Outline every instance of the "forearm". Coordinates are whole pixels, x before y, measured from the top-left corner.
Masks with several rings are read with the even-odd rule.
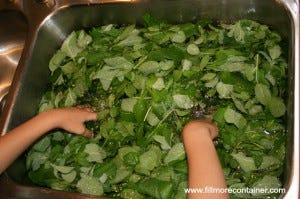
[[[0,158],[1,162],[0,167],[0,173],[2,173],[17,157],[31,145],[34,141],[40,137],[45,133],[54,128],[55,128],[55,120],[48,115],[43,113],[29,120],[11,131],[4,136],[0,137]]]
[[[214,144],[212,140],[217,136],[217,128],[212,123],[193,121],[186,125],[183,131],[183,140],[187,156],[189,173],[188,180],[189,178],[189,188],[193,188],[197,189],[202,190],[202,193],[190,193],[188,196],[189,199],[222,199],[229,198],[228,193],[221,193],[226,189],[226,184],[224,176],[222,169]],[[205,193],[208,189],[206,188],[213,188],[216,190],[222,191],[220,194],[216,193]]]
[[[203,137],[195,138],[194,141],[190,142],[186,149],[189,166],[189,188],[196,188],[204,190],[208,188],[213,188],[220,191],[224,191],[226,187],[226,184],[221,166],[213,143],[211,139],[207,136],[208,137]],[[205,193],[200,196],[197,194],[191,194],[188,199],[197,198],[217,198],[219,199],[224,198],[228,198],[227,194]]]

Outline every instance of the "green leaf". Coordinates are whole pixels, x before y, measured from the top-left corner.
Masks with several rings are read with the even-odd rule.
[[[112,67],[117,69],[124,70],[128,71],[128,70],[132,69],[133,65],[133,64],[123,57],[119,56],[115,56],[117,57],[108,58],[104,59],[104,62],[108,65]]]
[[[156,50],[151,51],[148,55],[148,60],[159,61],[163,61],[167,59],[172,60],[173,60],[176,62],[178,62],[185,58],[185,54],[183,50],[175,46],[168,46],[170,47],[163,48]]]
[[[78,70],[75,64],[73,64],[75,63],[71,61],[66,64],[62,66],[61,67],[62,70],[64,74],[65,74],[69,75],[74,73]]]
[[[236,41],[243,43],[244,43],[245,33],[242,27],[240,22],[235,23],[234,25],[230,25],[229,27],[230,31],[228,32],[228,36],[230,37],[234,37]]]
[[[270,111],[273,116],[277,118],[282,116],[284,115],[286,111],[286,107],[282,99],[277,97],[272,97],[269,102],[268,105]]]
[[[236,108],[243,113],[247,113],[247,111],[244,104],[239,100],[234,97],[232,99],[234,103]]]
[[[182,182],[180,182],[180,184],[178,186],[177,192],[174,198],[175,199],[186,199],[187,197],[187,193],[186,195],[185,191],[188,186],[188,183],[184,181]]]
[[[163,22],[162,21],[154,17],[148,13],[145,13],[142,17],[144,23],[146,27],[150,27],[152,26],[159,25]]]
[[[134,111],[134,107],[138,100],[135,98],[124,98],[126,99],[122,99],[121,104],[121,108],[123,111],[132,112]]]
[[[140,71],[147,75],[149,74],[158,72],[160,67],[159,63],[155,61],[146,61],[148,62],[144,62],[143,65],[142,63],[138,69]]]
[[[72,89],[68,89],[66,95],[65,104],[64,102],[65,107],[70,107],[75,105],[77,100],[77,97],[75,93]]]
[[[122,190],[121,194],[121,198],[128,199],[134,199],[132,198],[137,199],[144,199],[143,195],[142,195],[137,191],[133,189],[125,189],[123,190]]]
[[[156,142],[160,143],[160,145],[162,149],[163,150],[167,150],[171,149],[171,147],[168,142],[167,142],[165,137],[160,135],[154,135],[153,138]]]
[[[276,45],[268,49],[270,56],[272,59],[273,60],[274,60],[280,57],[281,53],[281,49],[279,45]]]
[[[98,145],[94,143],[90,143],[86,145],[84,149],[84,152],[88,154],[87,159],[90,162],[96,162],[101,163],[104,161],[102,160],[106,158],[106,153],[103,148]]]
[[[187,95],[175,94],[177,95],[173,95],[173,99],[175,103],[175,104],[178,108],[187,109],[192,108],[194,104],[193,102],[188,95]]]
[[[135,35],[130,35],[130,36],[123,40],[118,43],[117,45],[123,47],[127,46],[131,46],[141,43],[143,41],[142,37]]]
[[[250,107],[249,110],[249,114],[252,115],[257,115],[255,114],[259,113],[263,112],[263,109],[261,105],[254,105]]]
[[[167,164],[179,161],[184,159],[185,157],[185,152],[184,147],[182,143],[178,143],[174,145],[169,151],[164,159],[164,163]]]
[[[218,69],[218,70],[222,71],[235,72],[241,72],[245,70],[245,69],[249,67],[249,65],[243,62],[228,62],[224,63],[225,64],[219,66]]]
[[[74,167],[67,166],[63,166],[52,164],[50,165],[54,168],[53,169],[64,174],[70,173],[70,172],[74,170]]]
[[[33,147],[33,149],[40,152],[44,152],[46,151],[49,146],[50,148],[51,142],[50,137],[46,136],[45,137],[39,140]]]
[[[97,196],[102,196],[104,193],[104,191],[102,183],[96,178],[85,174],[81,174],[81,179],[77,182],[76,186],[80,191],[81,193],[94,195]]]
[[[169,182],[158,180],[154,178],[150,178],[145,180],[144,180],[139,183],[138,183],[137,187],[138,191],[145,194],[157,199],[171,199],[172,194],[173,186],[171,182]]]
[[[74,170],[73,170],[69,173],[63,174],[61,175],[63,180],[64,180],[69,183],[72,183],[75,179],[77,175],[77,172]]]
[[[185,33],[182,31],[177,31],[179,32],[175,33],[171,39],[173,42],[178,43],[183,43],[186,39]]]
[[[211,88],[215,87],[218,83],[219,81],[218,77],[214,77],[216,78],[212,79],[205,83],[205,87]]]
[[[220,82],[216,85],[216,89],[219,94],[219,97],[222,98],[231,98],[231,95],[233,91],[233,85],[227,84],[222,83],[224,82]]]
[[[269,191],[272,189],[277,189],[281,187],[282,186],[280,182],[277,177],[269,175],[265,175],[262,179],[260,179],[253,184],[253,187],[257,189],[265,189]],[[269,195],[269,193],[257,192],[256,192],[251,195],[258,197],[262,197],[268,195]]]
[[[189,44],[187,47],[187,52],[191,55],[197,55],[201,52],[200,51],[197,45],[193,44]]]
[[[152,85],[152,88],[160,91],[161,90],[165,88],[165,86],[164,79],[162,78],[157,78],[156,82]]]
[[[45,186],[49,186],[53,181],[57,181],[53,173],[53,172],[52,168],[44,168],[34,171],[30,171],[28,175],[30,179],[33,182],[40,185]]]
[[[45,164],[48,159],[49,155],[44,153],[40,152],[31,151],[28,155],[27,159],[26,160],[26,166],[27,168],[31,168],[33,170],[31,171],[35,171],[39,169],[40,169],[41,165]]]
[[[241,152],[237,153],[232,153],[231,156],[238,161],[238,162],[241,167],[245,172],[249,172],[253,171],[257,169],[255,165],[254,159],[251,157],[249,157],[245,156],[245,154]]]
[[[268,105],[271,99],[271,92],[267,85],[261,84],[256,84],[255,89],[255,94],[256,98],[260,103],[264,105]]]
[[[133,108],[133,112],[137,121],[140,122],[144,121],[145,117],[146,114],[148,109],[148,105],[146,101],[143,99],[138,99],[136,103],[135,103]]]
[[[49,68],[51,72],[53,72],[58,68],[59,68],[61,64],[67,55],[64,51],[60,50],[58,50],[53,56],[50,61],[49,64]]]
[[[160,121],[158,117],[151,111],[150,111],[147,116],[147,118],[146,118],[148,123],[152,126],[156,126]]]
[[[224,118],[227,123],[231,123],[238,127],[240,129],[246,126],[247,122],[247,121],[243,116],[243,115],[230,108],[227,108],[224,114]]]
[[[111,181],[112,184],[116,184],[121,182],[126,178],[132,173],[132,171],[125,167],[119,167],[116,172],[116,175],[115,176]]]
[[[276,158],[272,156],[263,156],[263,160],[260,166],[259,165],[259,169],[265,169],[271,166],[278,164],[280,164],[280,161]]]
[[[96,73],[92,78],[95,79],[100,79],[102,86],[104,90],[108,90],[114,78],[118,78],[121,82],[123,80],[125,75],[129,72],[130,72],[133,67],[133,64],[123,57],[117,57],[119,56],[116,57],[108,58],[103,61],[108,65],[104,65],[100,70],[99,69]]]
[[[88,46],[92,41],[92,37],[89,35],[85,33],[86,32],[82,30],[80,31],[79,32],[77,43],[77,45],[82,48],[84,48]]]
[[[183,69],[181,70],[185,71],[189,71],[192,65],[192,62],[190,60],[186,59],[185,59],[183,60],[182,61],[182,65]]]
[[[69,57],[74,58],[75,58],[77,54],[83,50],[80,46],[77,45],[77,35],[75,31],[73,31],[67,38],[63,43],[61,49],[64,53],[66,53]]]
[[[216,73],[206,73],[202,78],[201,76],[201,80],[204,81],[209,81],[215,78],[216,77]]]
[[[140,156],[139,159],[139,163],[136,165],[135,170],[138,173],[146,175],[150,175],[150,171],[151,171],[156,167],[159,165],[161,157],[161,150],[156,146],[151,146],[151,148]]]

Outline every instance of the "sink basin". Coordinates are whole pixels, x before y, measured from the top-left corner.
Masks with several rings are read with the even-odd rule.
[[[141,22],[141,16],[146,12],[172,23],[178,23],[196,20],[202,18],[209,18],[220,21],[230,22],[245,18],[254,20],[269,25],[280,33],[289,43],[289,58],[288,62],[289,68],[289,85],[287,129],[289,134],[286,141],[288,147],[284,180],[284,187],[287,191],[279,198],[299,198],[299,76],[299,0],[221,0],[171,0],[139,0],[105,0],[99,1],[89,0],[31,1],[24,1],[22,7],[25,13],[29,29],[23,53],[16,72],[14,80],[7,98],[0,122],[0,131],[5,133],[30,118],[35,114],[42,95],[46,88],[49,75],[48,63],[51,57],[61,45],[64,39],[74,30],[90,28],[94,26],[112,23],[124,24]],[[34,186],[26,179],[25,156],[21,155],[5,173],[0,176],[0,198],[62,198],[95,198],[87,195],[60,191]],[[16,12],[14,17],[25,21],[22,27],[26,29],[26,20]],[[41,5],[41,2],[48,2],[49,4]],[[1,26],[2,15],[0,15],[0,28]],[[8,54],[14,51],[8,50]],[[5,86],[1,79],[1,85]]]
[[[7,10],[5,11],[0,11],[0,60],[0,101],[2,101],[0,108],[0,113],[1,115],[1,110],[5,100],[5,95],[8,93],[14,74],[22,53],[26,37],[28,27],[26,19],[22,13],[18,11]]]

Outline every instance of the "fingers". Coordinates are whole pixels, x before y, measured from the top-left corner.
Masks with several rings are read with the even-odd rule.
[[[74,108],[76,108],[87,111],[88,112],[96,112],[96,109],[95,108],[88,105],[79,105]]]
[[[86,121],[93,121],[97,120],[97,113],[91,112],[93,113],[89,113],[86,117]]]
[[[89,138],[93,138],[94,137],[93,132],[86,128],[85,127],[83,134],[82,132],[82,136]]]
[[[82,105],[79,106],[75,107],[79,112],[80,110],[80,113],[84,113],[85,114],[84,117],[84,121],[95,121],[97,118],[97,113],[94,111],[96,110],[88,106]]]
[[[218,135],[218,128],[212,122],[206,121],[192,120],[194,121],[191,121],[187,124],[185,126],[183,130],[183,136],[196,135],[199,133],[204,135],[205,134],[209,135],[209,136],[211,139],[215,139]]]
[[[76,134],[81,135],[88,138],[93,138],[93,132],[86,128],[85,124],[83,123],[90,121],[95,121],[97,118],[97,113],[93,112],[95,111],[89,107],[84,106],[80,106],[78,107],[72,107],[63,109],[65,117],[62,120],[66,121],[61,124],[62,128],[70,132],[72,132]]]

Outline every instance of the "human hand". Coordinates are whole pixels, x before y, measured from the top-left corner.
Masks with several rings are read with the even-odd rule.
[[[200,136],[209,136],[212,140],[216,138],[218,135],[218,129],[214,123],[209,120],[193,120],[186,124],[184,128],[183,129],[182,136],[184,140],[189,136],[193,137],[195,136],[199,137]]]
[[[52,124],[54,128],[60,128],[75,134],[81,135],[89,138],[93,137],[93,133],[89,130],[86,128],[84,123],[88,121],[94,121],[97,119],[97,115],[92,109],[86,108],[72,107],[70,108],[64,108],[52,109],[44,112],[41,114],[47,115],[53,121],[48,124]]]

